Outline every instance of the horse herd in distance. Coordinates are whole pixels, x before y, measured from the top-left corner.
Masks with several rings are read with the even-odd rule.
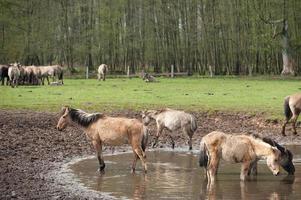
[[[56,84],[59,85],[64,84],[63,79],[63,70],[62,66],[58,65],[42,66],[24,66],[19,63],[11,63],[13,64],[8,64],[6,65],[0,64],[0,79],[3,86],[5,83],[5,78],[6,80],[6,85],[11,85],[11,87],[16,87],[19,85],[44,85],[45,83],[45,79],[47,79],[48,85],[52,84]],[[49,77],[50,77],[54,80],[50,84]]]
[[[64,72],[63,67],[59,65],[39,66],[32,65],[30,66],[24,66],[19,63],[12,63],[10,64],[0,64],[0,80],[2,85],[5,85],[5,78],[6,80],[6,85],[9,85],[14,88],[20,85],[45,85],[45,79],[47,79],[48,85],[64,85],[63,78]],[[105,64],[101,64],[97,70],[97,80],[100,81],[100,80],[105,81],[107,75],[109,71],[109,67]],[[146,82],[157,82],[154,76],[143,72],[141,78]],[[52,78],[52,82],[49,81],[49,77]]]

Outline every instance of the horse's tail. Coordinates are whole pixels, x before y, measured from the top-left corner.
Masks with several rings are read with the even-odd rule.
[[[193,134],[197,129],[197,121],[195,117],[196,116],[191,115],[191,130]]]
[[[143,129],[141,130],[143,130],[141,143],[141,147],[144,152],[145,150],[147,145],[148,139],[148,128],[147,127],[143,125]]]
[[[289,105],[290,96],[287,96],[284,101],[284,114],[287,120],[289,120],[292,116],[292,112]]]
[[[204,167],[207,168],[209,159],[209,153],[207,149],[207,147],[204,141],[202,140],[200,144],[200,152],[199,163],[200,167]]]

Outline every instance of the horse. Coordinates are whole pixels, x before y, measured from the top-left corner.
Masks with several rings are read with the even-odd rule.
[[[164,129],[166,129],[172,132],[179,130],[181,130],[184,134],[188,135],[189,139],[188,143],[189,145],[189,150],[192,150],[192,138],[194,133],[197,129],[197,122],[196,118],[192,115],[183,111],[173,110],[174,109],[165,108],[167,109],[159,110],[153,110],[143,111],[142,114],[142,119],[143,123],[147,126],[151,121],[152,119],[156,121],[157,127],[157,131],[155,140],[153,144],[153,147],[155,147],[158,141],[159,136]],[[169,134],[172,143],[172,147],[174,150],[175,143],[173,139],[172,135]]]
[[[52,65],[49,67],[52,67],[54,71],[53,77],[53,81],[54,81],[54,77],[56,77],[56,82],[61,81],[62,86],[64,84],[63,77],[64,72],[62,67],[59,65]]]
[[[281,132],[283,136],[287,136],[285,134],[285,128],[286,126],[289,122],[291,119],[292,123],[293,131],[294,135],[297,135],[296,126],[297,119],[301,111],[301,96],[300,92],[289,96],[286,96],[284,100],[284,109],[285,121],[282,127],[282,132]]]
[[[8,85],[9,81],[8,70],[9,66],[7,65],[0,65],[0,80],[2,81],[2,85],[4,85],[5,81],[5,77],[6,79],[6,85]]]
[[[101,64],[98,68],[98,74],[97,72],[98,80],[99,82],[102,78],[103,81],[105,81],[106,75],[108,71],[108,66],[105,64]]]
[[[31,66],[25,66],[24,69],[24,73],[25,79],[28,84],[36,85],[40,85],[41,79],[41,69],[40,71],[39,67],[33,65]]]
[[[247,176],[251,166],[261,158],[267,158],[267,165],[274,175],[277,176],[279,173],[280,166],[279,165],[279,161],[281,153],[278,149],[263,141],[262,140],[249,135],[232,135],[226,134],[222,132],[217,131],[213,131],[203,137],[200,143],[200,152],[199,163],[200,167],[204,167],[206,171],[206,175],[209,182],[214,182],[218,167],[220,159],[222,159],[228,162],[238,163],[242,163],[241,169],[240,178],[243,182]]]
[[[50,84],[49,77],[49,76],[53,77],[54,80],[54,78],[55,70],[53,66],[39,66],[39,68],[41,72],[41,82],[43,86],[44,84],[45,78],[47,79],[48,85]]]
[[[132,171],[134,174],[137,159],[140,159],[144,168],[144,172],[147,173],[147,168],[145,151],[147,143],[148,134],[148,130],[141,122],[136,119],[132,119],[119,117],[110,117],[100,113],[87,113],[79,109],[76,109],[66,106],[62,108],[62,113],[63,113],[58,122],[56,128],[60,131],[64,130],[68,124],[76,124],[83,128],[86,134],[91,140],[94,147],[97,153],[97,157],[99,162],[99,170],[101,173],[104,172],[105,164],[102,153],[102,146],[105,144],[113,146],[116,146],[128,143],[131,145],[134,155],[134,159],[132,165]]]
[[[279,163],[282,168],[289,174],[287,175],[294,175],[295,171],[295,169],[294,165],[292,161],[293,159],[293,155],[290,150],[282,146],[275,141],[267,137],[260,138],[260,137],[254,134],[253,135],[253,136],[258,138],[272,146],[277,148],[280,151],[281,155],[280,153]],[[254,174],[252,175],[257,175],[257,162],[254,162],[249,171],[248,174],[249,175]]]
[[[145,82],[157,82],[157,81],[154,76],[151,75],[147,73],[145,73],[142,78]]]
[[[20,70],[19,69],[18,64],[14,63],[16,64],[14,64],[8,68],[8,72],[9,80],[11,87],[17,87],[18,85],[19,78],[20,74]]]

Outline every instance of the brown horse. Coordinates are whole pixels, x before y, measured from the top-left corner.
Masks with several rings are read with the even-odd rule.
[[[261,158],[267,158],[267,165],[274,175],[279,175],[279,167],[280,151],[276,148],[264,142],[260,139],[256,138],[252,136],[244,135],[232,135],[226,134],[222,132],[215,131],[208,134],[202,138],[200,145],[200,157],[199,162],[200,166],[205,167],[208,180],[214,182],[218,167],[220,159],[222,159],[228,162],[238,163],[242,163],[240,178],[241,180],[245,180],[251,166]]]
[[[137,159],[139,158],[143,164],[145,173],[147,172],[147,168],[145,151],[147,143],[147,139],[148,135],[146,127],[142,126],[144,125],[136,119],[120,118],[114,117],[110,117],[100,113],[94,113],[90,114],[78,109],[75,109],[67,107],[62,107],[63,114],[60,118],[56,127],[60,131],[66,128],[68,124],[72,123],[78,125],[83,128],[86,134],[92,141],[93,146],[97,152],[97,156],[99,163],[99,171],[102,172],[104,171],[105,165],[103,158],[102,151],[102,146],[105,144],[113,146],[121,145],[127,143],[131,144],[134,155],[135,156],[132,165],[132,172],[135,172],[135,168]]]
[[[8,85],[9,81],[8,71],[9,65],[0,65],[0,79],[2,83],[3,86],[5,83],[5,77],[6,79],[6,85]]]
[[[284,114],[286,118],[284,123],[282,127],[282,135],[285,136],[285,128],[287,124],[288,124],[291,119],[292,122],[293,132],[296,136],[297,135],[296,126],[297,119],[301,111],[301,95],[300,93],[296,93],[298,94],[295,94],[285,97],[284,104]]]

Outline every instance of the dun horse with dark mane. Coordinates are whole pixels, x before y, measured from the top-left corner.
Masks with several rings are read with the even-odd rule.
[[[134,159],[132,165],[132,171],[135,172],[135,168],[137,159],[140,159],[144,167],[145,173],[147,170],[146,158],[145,151],[147,143],[147,136],[148,138],[147,128],[143,126],[143,124],[136,119],[132,119],[117,117],[110,117],[100,113],[87,113],[81,110],[67,107],[63,107],[62,111],[63,114],[60,118],[56,127],[60,131],[66,128],[68,124],[76,124],[83,128],[88,137],[92,140],[92,144],[97,152],[97,156],[99,163],[99,168],[100,172],[104,172],[105,164],[103,159],[102,150],[102,146],[105,144],[113,146],[121,145],[127,143],[131,144],[134,155]]]
[[[240,179],[244,181],[251,167],[261,158],[267,159],[267,165],[274,175],[279,175],[279,161],[281,153],[278,149],[264,142],[260,139],[252,136],[242,135],[234,135],[226,134],[222,132],[214,131],[203,137],[200,144],[200,157],[199,162],[200,166],[205,167],[207,177],[210,182],[214,182],[218,167],[220,159],[222,159],[228,162],[238,163],[242,163]]]
[[[287,124],[288,124],[291,119],[292,122],[293,132],[296,136],[297,135],[296,126],[297,119],[301,111],[301,95],[300,93],[296,93],[298,94],[295,94],[285,97],[284,104],[284,114],[286,118],[284,123],[282,127],[282,135],[285,136],[285,128]]]
[[[272,146],[277,148],[280,151],[281,155],[280,153],[279,163],[282,168],[290,175],[294,175],[295,171],[295,168],[293,162],[293,155],[290,150],[289,151],[286,147],[282,146],[275,141],[269,138],[265,137],[261,138],[256,135],[252,135],[262,140],[264,142]],[[257,162],[254,162],[250,169],[248,173],[248,175],[257,175]]]

